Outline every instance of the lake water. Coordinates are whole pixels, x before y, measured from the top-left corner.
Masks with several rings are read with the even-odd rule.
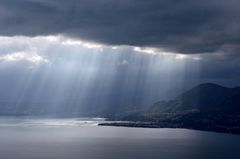
[[[0,159],[240,159],[240,135],[235,135],[198,131],[182,129],[161,129],[139,128],[109,127],[105,127],[97,126],[98,123],[103,121],[103,119],[97,118],[90,118],[55,119],[23,118],[0,118]]]

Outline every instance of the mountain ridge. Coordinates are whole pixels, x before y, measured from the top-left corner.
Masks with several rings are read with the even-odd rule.
[[[240,87],[236,87],[230,88],[226,87],[213,83],[202,83],[204,84],[200,84],[185,92],[176,97],[175,99],[167,101],[159,101],[155,103],[149,108],[148,112],[173,112],[191,110],[196,109],[200,111],[207,112],[222,112],[226,111],[229,113],[240,113],[239,98],[240,100]],[[230,106],[227,104],[230,103]]]
[[[220,85],[209,83],[201,84],[181,94],[172,100],[166,101],[159,101],[153,104],[149,109],[144,112],[134,113],[115,119],[115,120],[120,121],[126,121],[124,122],[106,123],[100,124],[106,126],[118,126],[135,127],[158,128],[183,128],[200,130],[220,132],[229,133],[240,134],[240,87],[228,88]]]

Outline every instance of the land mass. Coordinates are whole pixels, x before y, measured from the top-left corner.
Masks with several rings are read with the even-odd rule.
[[[118,126],[137,127],[160,128],[184,128],[200,130],[212,131],[229,133],[240,134],[240,87],[230,88],[224,87],[216,84],[208,83],[199,85],[169,101],[160,101],[155,103],[149,108],[143,112],[138,112],[120,116],[112,118],[111,120],[122,121],[124,122],[109,122],[98,124],[104,126]]]

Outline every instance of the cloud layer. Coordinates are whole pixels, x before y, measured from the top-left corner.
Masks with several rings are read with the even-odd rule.
[[[144,47],[153,47],[163,49],[168,51],[187,54],[206,53],[225,53],[234,56],[239,52],[240,38],[240,4],[239,0],[204,0],[200,1],[184,0],[123,0],[119,1],[111,0],[102,0],[100,1],[92,0],[22,0],[0,0],[0,35],[5,36],[23,35],[26,36],[47,35],[60,34],[84,40],[113,45],[130,45]]]

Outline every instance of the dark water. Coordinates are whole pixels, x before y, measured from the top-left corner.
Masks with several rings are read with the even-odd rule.
[[[109,127],[100,127],[95,124],[98,120],[91,121],[91,119],[84,120],[80,119],[23,119],[2,119],[0,121],[0,159],[240,159],[240,136],[234,135],[179,129],[153,129],[131,128]]]

